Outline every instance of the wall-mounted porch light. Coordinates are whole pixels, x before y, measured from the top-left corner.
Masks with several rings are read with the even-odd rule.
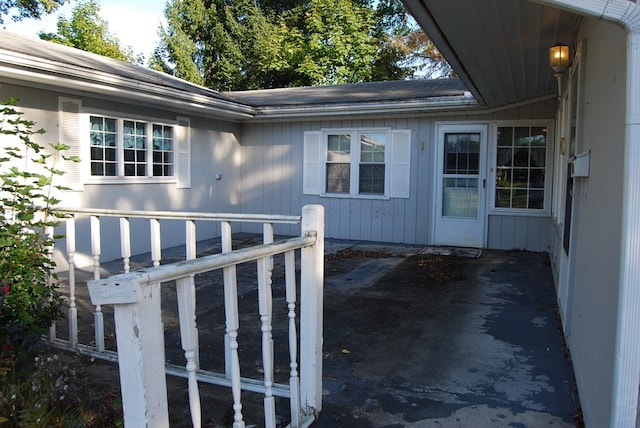
[[[561,97],[562,93],[562,80],[565,71],[568,67],[570,63],[569,50],[569,46],[562,44],[556,44],[549,49],[549,53],[550,65],[554,71],[557,79],[558,85],[558,97]]]

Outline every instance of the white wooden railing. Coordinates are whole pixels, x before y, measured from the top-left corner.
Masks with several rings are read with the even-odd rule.
[[[68,340],[59,339],[52,328],[50,340],[55,344],[119,363],[125,426],[168,427],[167,389],[165,376],[156,376],[160,372],[187,377],[192,424],[196,427],[202,425],[198,381],[231,387],[234,413],[234,427],[245,427],[240,393],[242,389],[264,394],[264,427],[276,427],[275,396],[287,397],[290,403],[290,427],[302,427],[311,424],[321,409],[323,272],[324,250],[324,215],[322,206],[303,206],[302,217],[285,216],[151,212],[103,210],[66,210],[71,216],[66,222],[66,254],[69,270]],[[225,319],[225,373],[214,373],[199,367],[198,329],[196,322],[195,274],[223,269]],[[239,323],[236,265],[254,260],[257,264],[258,300],[262,346],[263,379],[248,379],[240,376],[240,357],[237,340]],[[95,345],[79,343],[75,274],[76,222],[82,216],[89,216],[91,224],[91,249],[93,260],[93,279],[88,281],[90,297],[94,305]],[[276,345],[289,347],[289,385],[274,383],[274,340],[272,334],[272,311],[271,274],[273,255],[284,254],[288,332],[288,343]],[[175,281],[181,338],[186,364],[182,367],[165,363],[164,335],[160,302],[160,287],[171,281]],[[123,272],[106,278],[100,278],[100,221],[101,217],[119,217]],[[160,223],[162,219],[185,221],[186,261],[161,265]],[[130,272],[131,242],[129,218],[149,218],[152,267]],[[220,222],[221,253],[197,258],[195,220]],[[231,222],[263,222],[263,245],[236,250],[232,248]],[[103,305],[113,305],[118,354],[105,350]],[[274,227],[275,223],[301,223],[301,235],[274,243]],[[300,250],[300,336],[296,327],[296,250]]]

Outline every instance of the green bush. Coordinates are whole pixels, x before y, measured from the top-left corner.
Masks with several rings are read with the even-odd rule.
[[[54,197],[54,193],[65,188],[52,182],[54,178],[64,172],[55,168],[59,159],[79,160],[62,155],[67,148],[64,144],[51,145],[49,150],[33,140],[35,135],[45,133],[42,129],[34,130],[35,123],[23,118],[23,113],[16,110],[17,98],[8,99],[1,107],[0,114],[0,202],[3,214],[0,218],[0,361],[5,368],[9,363],[34,355],[41,336],[55,320],[61,317],[62,298],[57,291],[57,278],[54,272],[55,267],[50,254],[56,237],[50,235],[49,231],[58,224],[61,215],[51,210],[60,201]]]

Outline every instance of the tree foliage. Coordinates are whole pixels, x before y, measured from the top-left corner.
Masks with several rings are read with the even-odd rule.
[[[404,79],[412,76],[421,57],[414,54],[415,46],[410,44],[414,32],[419,31],[410,19],[399,0],[314,0],[170,0],[165,8],[166,26],[159,29],[160,41],[150,61],[150,66],[181,78],[219,90],[240,90]]]
[[[52,12],[56,10],[65,3],[65,0],[0,0],[0,24],[4,23],[3,16],[10,16],[12,20],[19,21],[25,18],[34,18],[39,19],[44,15]]]
[[[63,16],[59,17],[57,23],[57,33],[46,33],[42,32],[38,34],[41,39],[50,41],[120,60],[130,62],[141,61],[134,57],[132,48],[121,46],[119,39],[110,33],[107,21],[100,17],[100,5],[94,0],[89,0],[78,3],[74,8],[70,20]]]

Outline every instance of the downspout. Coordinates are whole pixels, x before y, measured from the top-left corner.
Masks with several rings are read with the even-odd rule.
[[[640,6],[633,0],[540,0],[540,2],[581,14],[588,15],[618,23],[624,28],[627,34],[627,70],[626,82],[627,94],[626,98],[623,187],[623,201],[619,287],[613,387],[611,403],[610,427],[635,427],[640,426],[638,411],[640,404],[639,399],[640,377],[640,173]]]

